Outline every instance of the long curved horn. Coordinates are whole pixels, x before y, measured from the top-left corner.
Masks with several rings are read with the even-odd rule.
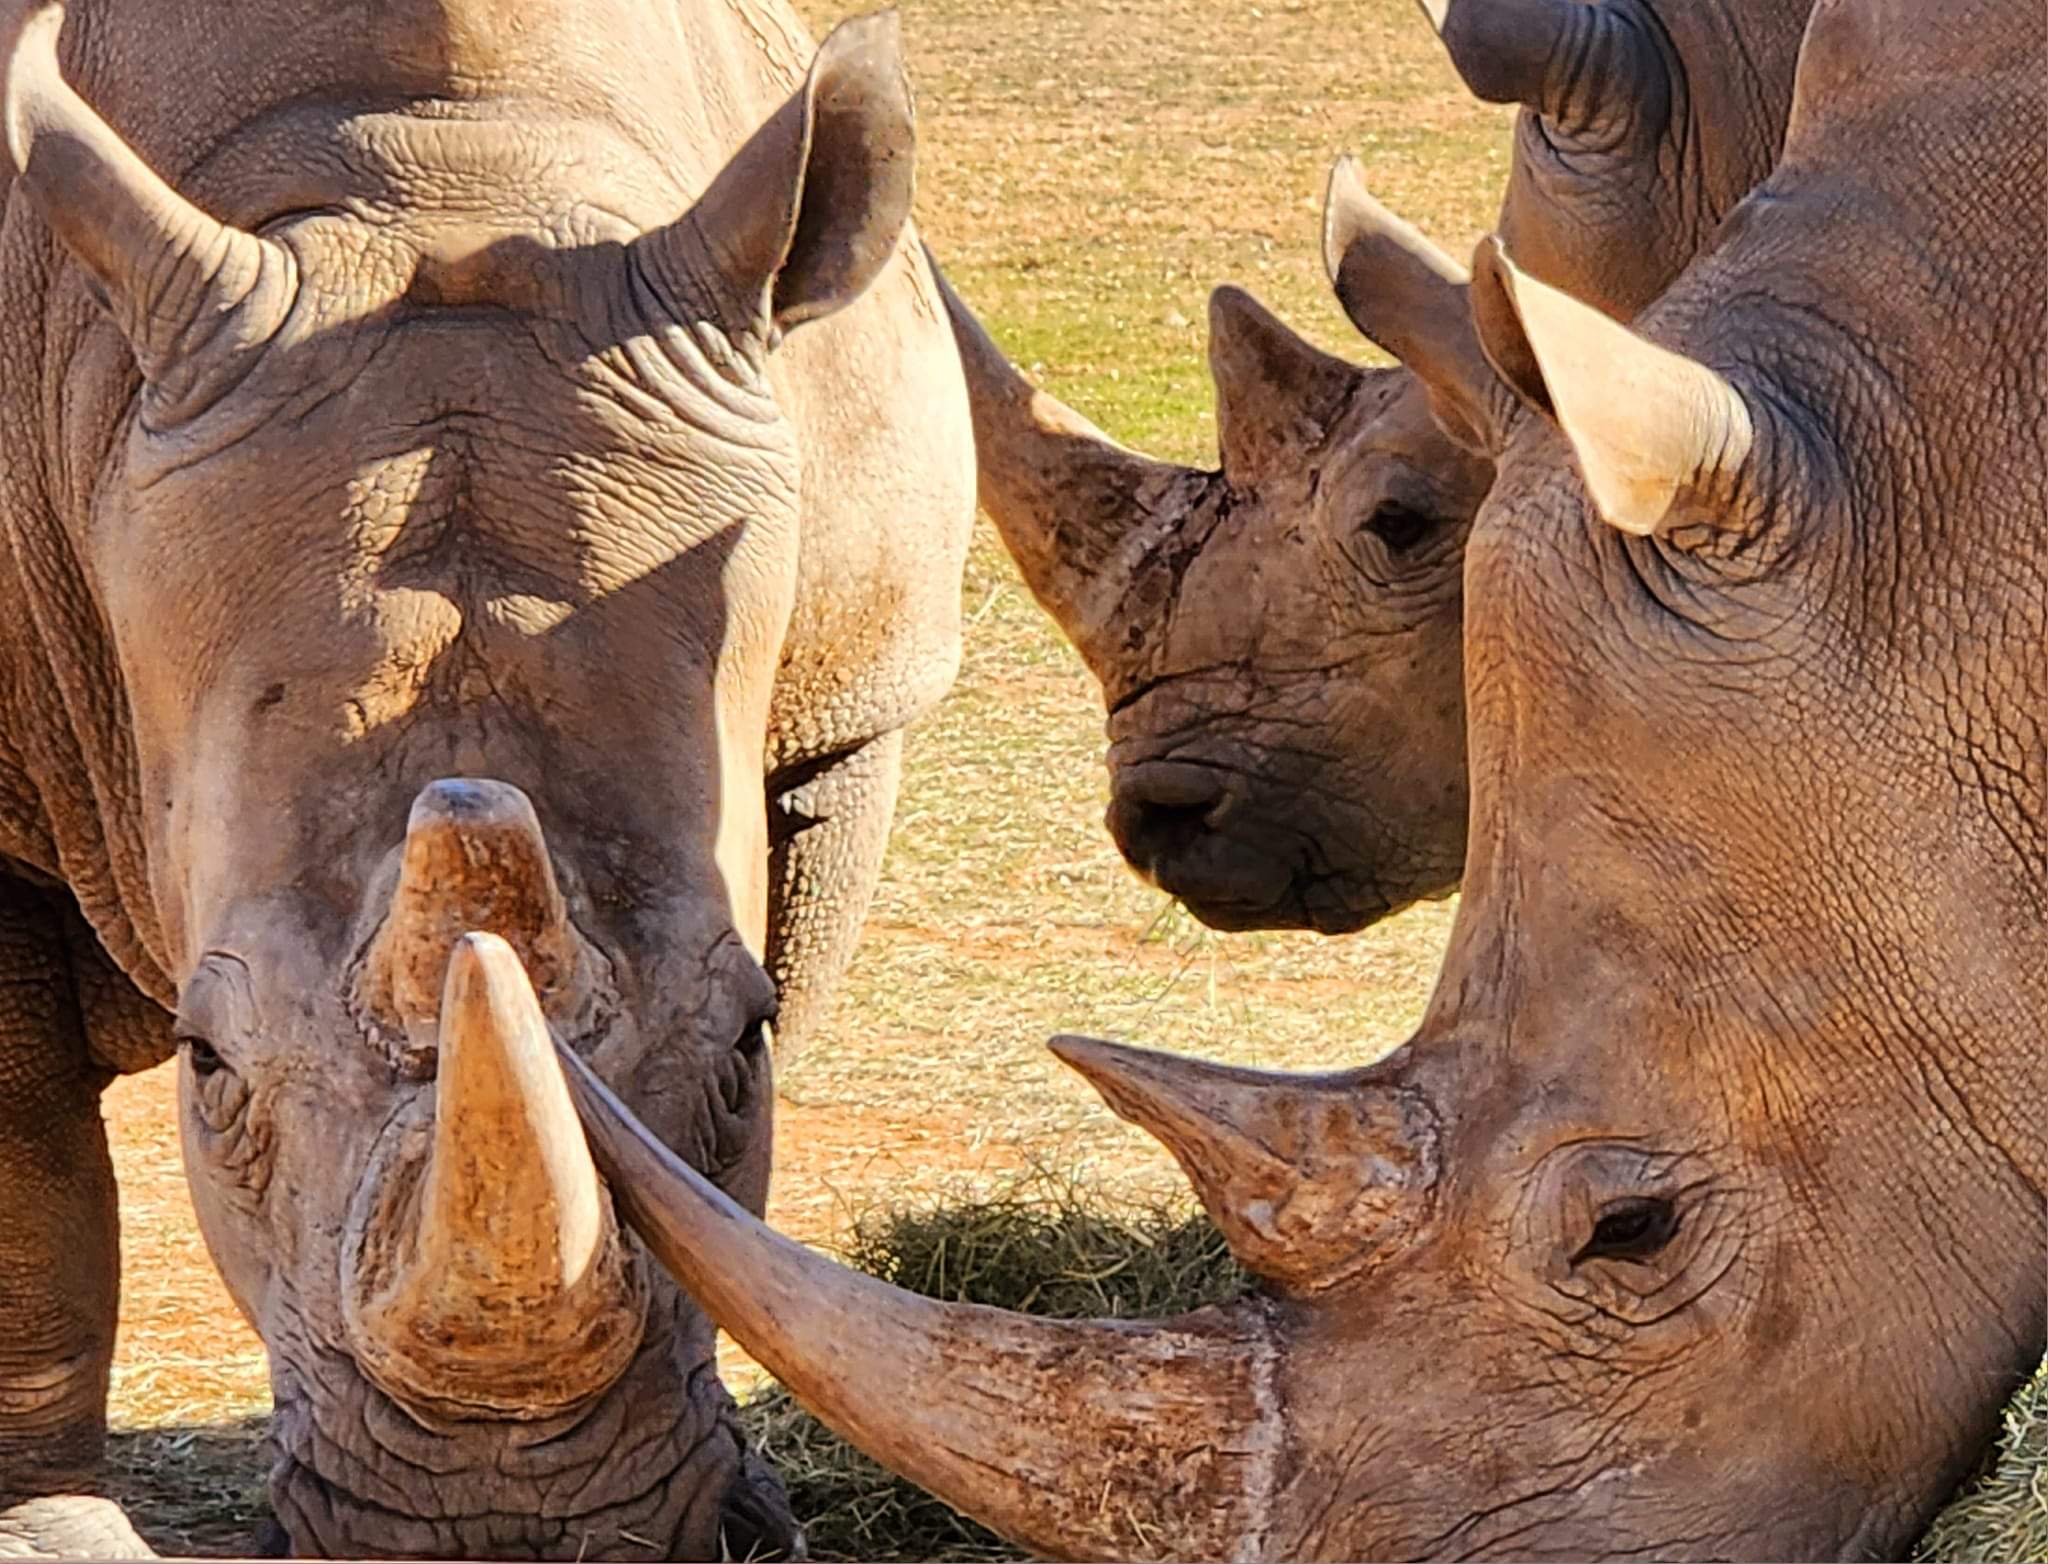
[[[1108,685],[1133,662],[1133,651],[1167,608],[1149,588],[1158,554],[1212,483],[1209,474],[1144,456],[1117,443],[1082,416],[1024,379],[954,292],[933,259],[932,268],[949,313],[967,382],[977,450],[979,497],[1035,598],[1067,636],[1097,679]]]
[[[210,217],[167,185],[65,81],[56,50],[65,7],[52,3],[34,10],[20,28],[6,66],[5,129],[19,185],[61,240],[100,284],[148,382],[175,398],[193,389],[203,366],[219,374],[226,361],[271,339],[297,294],[297,268],[288,250]]]
[[[349,1263],[348,1324],[363,1366],[402,1403],[458,1417],[533,1419],[570,1410],[602,1392],[625,1370],[640,1342],[646,1304],[642,1280],[623,1247],[561,1073],[552,1062],[552,1036],[516,952],[495,934],[472,933],[456,941],[449,959],[439,1029],[439,1070],[429,1155],[417,1181],[383,1179],[376,1208],[365,1213]]]
[[[866,1452],[1023,1546],[1058,1558],[1261,1557],[1273,1499],[1285,1472],[1287,1432],[1274,1390],[1282,1345],[1274,1307],[1256,1299],[1163,1322],[1053,1321],[923,1298],[839,1266],[768,1229],[682,1162],[635,1119],[579,1058],[559,1050],[594,1153],[625,1215],[653,1253],[727,1330],[822,1419]]]

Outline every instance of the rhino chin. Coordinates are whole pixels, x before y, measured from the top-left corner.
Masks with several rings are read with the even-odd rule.
[[[711,1366],[712,1331],[700,1314],[670,1292],[675,1312],[659,1308],[641,1352],[620,1381],[589,1407],[551,1422],[468,1426],[445,1434],[428,1431],[343,1358],[323,1360],[310,1380],[304,1366],[281,1365],[270,1435],[270,1500],[277,1523],[293,1553],[314,1558],[801,1558],[804,1542],[778,1481],[750,1449],[733,1405]],[[424,1508],[408,1484],[422,1472],[432,1472],[435,1503]]]

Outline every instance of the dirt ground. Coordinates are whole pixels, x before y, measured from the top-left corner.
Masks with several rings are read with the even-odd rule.
[[[1032,1160],[1057,1162],[1109,1185],[1159,1185],[1172,1177],[1165,1154],[1115,1120],[1043,1051],[1052,1032],[1082,1030],[1247,1063],[1301,1068],[1362,1062],[1398,1042],[1420,1011],[1450,917],[1433,905],[1354,938],[1209,934],[1123,869],[1103,830],[1102,714],[1096,689],[1032,603],[984,524],[964,583],[966,662],[951,701],[916,730],[886,878],[833,1026],[784,1082],[772,1220],[809,1241],[830,1243],[852,1209],[997,1177]],[[1209,0],[902,0],[920,115],[920,223],[962,293],[1033,375],[1123,439],[1181,459],[1214,459],[1202,320],[1212,284],[1242,283],[1331,350],[1369,358],[1328,295],[1316,247],[1322,182],[1336,152],[1359,153],[1376,192],[1458,253],[1482,233],[1505,174],[1506,113],[1472,103],[1445,65],[1414,0],[1228,5]],[[176,1143],[171,1071],[117,1083],[106,1104],[123,1191],[125,1288],[114,1396],[113,1486],[158,1545],[207,1551],[248,1549],[261,1499],[260,1419],[269,1402],[262,1349],[223,1293],[194,1226]],[[810,0],[801,7],[820,30],[843,11]]]

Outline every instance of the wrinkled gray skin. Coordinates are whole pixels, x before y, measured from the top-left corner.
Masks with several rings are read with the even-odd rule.
[[[1057,1051],[1174,1151],[1265,1294],[1170,1321],[1049,1321],[916,1299],[780,1241],[663,1152],[570,1060],[594,1150],[649,1240],[744,1345],[865,1449],[1038,1551],[1069,1558],[1858,1560],[1898,1556],[1989,1445],[2003,1404],[2048,1346],[2048,732],[2048,41],[2035,0],[1957,0],[1931,28],[1921,0],[1819,0],[1803,52],[1782,164],[1633,331],[1481,250],[1471,288],[1480,337],[1515,401],[1456,379],[1431,384],[1497,451],[1498,476],[1471,534],[1465,656],[1474,802],[1470,864],[1444,972],[1416,1037],[1369,1069],[1284,1077],[1067,1038]]]
[[[1492,473],[1486,455],[1445,438],[1413,374],[1352,366],[1318,351],[1234,288],[1212,297],[1210,351],[1222,451],[1215,472],[1180,469],[1120,449],[1045,398],[1035,416],[1000,354],[955,302],[976,415],[981,497],[1036,594],[1101,681],[1109,714],[1110,831],[1130,863],[1213,927],[1357,930],[1416,900],[1454,891],[1464,866],[1467,798],[1460,650],[1465,536]],[[1523,103],[1499,230],[1531,272],[1626,319],[1663,289],[1776,161],[1808,0],[1452,0],[1441,29],[1455,64],[1483,98]],[[1421,323],[1388,320],[1389,301],[1339,289],[1347,310],[1369,336],[1391,347]]]
[[[482,1103],[564,1158],[561,1197],[591,1221],[626,1317],[626,1361],[597,1372],[580,1347],[489,1365],[557,1317],[533,1300],[548,1253],[496,1254],[479,1234],[553,1219],[557,1190],[509,1213],[476,1190],[475,1231],[436,1237],[504,1293],[471,1298],[486,1342],[463,1364],[416,1336],[406,1370],[367,1367],[361,1256],[406,1252],[434,1135],[437,974],[465,925],[504,933],[553,1023],[692,1161],[757,1210],[766,1190],[771,1094],[763,1028],[780,988],[783,1035],[800,1034],[842,968],[876,873],[894,795],[901,728],[947,689],[957,661],[957,584],[972,514],[972,446],[956,352],[907,219],[912,129],[892,21],[843,28],[806,87],[814,45],[780,0],[702,7],[663,0],[322,0],[288,4],[79,0],[51,52],[41,14],[14,45],[6,105],[14,175],[0,237],[0,566],[11,611],[0,643],[0,1495],[55,1493],[89,1483],[101,1447],[117,1299],[116,1198],[96,1101],[109,1078],[168,1058],[180,1011],[182,1134],[194,1198],[213,1257],[272,1356],[276,1516],[301,1552],[700,1557],[789,1544],[787,1507],[744,1450],[713,1366],[710,1322],[628,1248],[553,1123],[492,1075],[491,1048],[532,1034],[516,980],[473,1017]],[[503,883],[424,880],[403,984],[389,958],[400,848],[416,794],[449,775],[512,785],[424,798],[445,861],[519,870]],[[53,1537],[48,1506],[16,1530]]]

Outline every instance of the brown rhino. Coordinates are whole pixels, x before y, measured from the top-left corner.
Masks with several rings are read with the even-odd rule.
[[[1109,713],[1110,831],[1128,861],[1214,927],[1356,930],[1416,900],[1455,890],[1465,861],[1467,793],[1460,654],[1465,536],[1493,472],[1484,453],[1446,438],[1414,374],[1356,366],[1315,349],[1240,290],[1214,293],[1209,319],[1221,462],[1212,472],[1157,461],[1121,447],[1020,377],[957,299],[949,298],[975,405],[981,497],[1030,586],[1102,684]],[[1656,296],[1774,162],[1782,141],[1797,45],[1812,0],[1428,0],[1457,68],[1485,99],[1523,104],[1499,229],[1530,272],[1625,319]],[[1461,269],[1441,260],[1390,299],[1343,283],[1341,248],[1328,258],[1345,309],[1383,347],[1399,311],[1404,343],[1430,335],[1471,356]]]
[[[1482,247],[1471,290],[1478,335],[1513,400],[1449,374],[1430,388],[1484,436],[1499,468],[1467,549],[1473,849],[1445,969],[1417,1036],[1379,1065],[1321,1076],[1267,1075],[1069,1038],[1058,1052],[1174,1152],[1262,1292],[1172,1321],[1055,1322],[915,1298],[779,1239],[643,1132],[579,1059],[565,1058],[601,1165],[654,1248],[734,1335],[862,1448],[1025,1545],[1059,1557],[1873,1559],[1902,1548],[1990,1441],[2002,1403],[2048,1344],[2048,733],[2048,44],[2034,0],[1957,0],[1932,29],[1918,0],[1819,0],[1803,50],[1782,163],[1633,331]]]
[[[87,1483],[101,1447],[117,1299],[116,1199],[96,1102],[109,1076],[166,1058],[177,1030],[184,1157],[212,1256],[272,1356],[272,1502],[298,1551],[443,1556],[738,1555],[792,1544],[787,1506],[735,1429],[706,1318],[620,1233],[547,1050],[550,1029],[587,1051],[655,1132],[749,1208],[761,1207],[770,1152],[769,1024],[797,1031],[845,962],[889,826],[902,727],[946,690],[957,662],[959,577],[973,512],[972,434],[957,354],[908,220],[915,138],[893,19],[848,22],[817,51],[782,0],[298,0],[42,5],[6,36],[5,127],[11,162],[0,297],[0,565],[14,609],[0,633],[0,1080],[0,1496],[51,1494]],[[133,1544],[50,1501],[13,1513],[14,1534],[60,1552]]]

